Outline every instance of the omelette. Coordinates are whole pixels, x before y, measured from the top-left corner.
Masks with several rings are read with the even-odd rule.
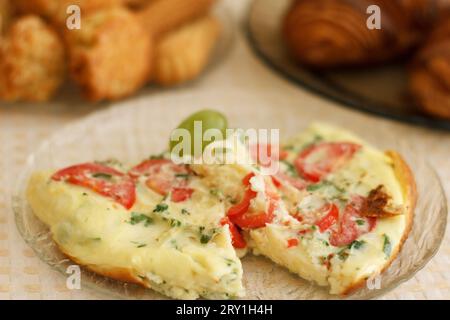
[[[210,161],[205,164],[174,164],[167,153],[151,157],[134,166],[126,166],[116,161],[84,163],[62,169],[37,172],[30,177],[27,193],[29,204],[38,218],[48,225],[54,240],[62,252],[76,262],[99,274],[119,280],[136,283],[171,297],[181,299],[225,299],[245,297],[241,260],[247,252],[265,256],[303,278],[330,288],[330,293],[344,295],[361,286],[365,280],[384,271],[398,253],[411,227],[416,195],[414,179],[404,160],[395,151],[381,152],[345,130],[322,124],[313,124],[307,130],[285,142],[279,147],[278,172],[270,175],[265,174],[263,166],[254,161],[227,164]],[[244,143],[237,143],[232,151],[237,159],[249,159]]]
[[[260,167],[248,165],[223,165],[194,167],[198,174],[206,176],[205,180],[210,188],[217,188],[228,197],[235,200],[235,204],[227,205],[227,217],[242,230],[254,254],[266,256],[276,263],[305,279],[330,288],[330,294],[345,295],[364,284],[366,280],[379,274],[388,267],[399,251],[411,228],[416,197],[416,188],[412,173],[400,155],[393,151],[381,152],[348,132],[325,124],[313,124],[304,132],[290,139],[281,147],[278,172],[271,176],[264,175]]]
[[[78,263],[97,273],[119,280],[136,283],[155,290],[170,297],[181,299],[194,299],[201,297],[212,299],[226,299],[244,296],[241,263],[233,246],[228,225],[221,222],[225,214],[223,201],[215,195],[183,165],[175,165],[170,160],[158,157],[146,160],[129,170],[116,163],[88,163],[77,165],[58,171],[47,171],[34,173],[30,180],[27,194],[30,205],[39,219],[49,226],[54,240],[62,252]]]
[[[314,124],[304,132],[286,142],[282,148],[280,170],[273,180],[277,186],[283,201],[283,217],[287,214],[297,221],[294,222],[284,219],[281,223],[276,221],[261,228],[250,231],[255,252],[266,256],[304,278],[330,288],[330,293],[344,295],[361,286],[370,278],[378,275],[386,269],[397,255],[407,237],[412,225],[414,209],[417,195],[413,175],[405,162],[399,154],[393,151],[381,152],[348,132],[325,124]]]

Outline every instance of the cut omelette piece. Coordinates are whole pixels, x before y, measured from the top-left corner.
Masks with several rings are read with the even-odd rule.
[[[329,286],[331,294],[346,294],[363,284],[365,280],[385,270],[398,253],[411,228],[416,192],[413,176],[407,165],[396,152],[382,153],[346,131],[326,125],[316,124],[287,142],[280,151],[280,170],[270,178],[262,176],[258,167],[247,165],[201,166],[193,169],[205,177],[205,183],[217,189],[236,204],[227,205],[226,209],[230,220],[243,230],[254,253],[264,255],[302,277],[323,286]],[[276,187],[278,196],[273,194]]]
[[[327,269],[322,266],[312,264],[313,259],[306,243],[300,242],[300,235],[307,232],[309,227],[303,225],[288,213],[285,203],[276,190],[275,177],[263,176],[260,172],[258,167],[240,163],[241,164],[213,165],[195,165],[193,169],[215,193],[221,194],[226,200],[226,206],[227,216],[239,231],[243,233],[248,245],[256,255],[264,255],[276,263],[287,268],[305,279],[316,282],[321,285],[327,285]],[[244,152],[242,148],[239,152]]]
[[[414,208],[417,196],[415,183],[412,172],[399,154],[393,151],[381,152],[347,131],[329,125],[317,123],[311,126],[304,132],[286,142],[282,149],[283,158],[279,175],[280,190],[290,214],[311,231],[301,234],[299,242],[307,248],[311,259],[309,267],[315,270],[322,270],[325,275],[321,280],[327,279],[332,294],[347,294],[352,290],[364,284],[367,279],[384,271],[396,257],[408,235],[412,225]]]
[[[99,274],[119,280],[136,283],[174,298],[191,299],[202,297],[210,299],[226,299],[244,296],[241,263],[233,247],[229,228],[220,224],[224,214],[224,205],[204,184],[201,179],[194,176],[188,167],[174,164],[163,157],[144,161],[127,172],[121,165],[92,163],[77,165],[58,171],[37,172],[32,175],[28,185],[27,196],[32,209],[39,219],[49,226],[54,240],[62,251],[74,261]]]

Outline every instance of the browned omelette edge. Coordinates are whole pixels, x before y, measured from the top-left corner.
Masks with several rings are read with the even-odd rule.
[[[413,221],[414,213],[418,195],[416,184],[412,171],[400,154],[394,151],[389,150],[384,153],[392,159],[394,172],[402,188],[402,191],[405,198],[405,206],[408,210],[405,214],[407,218],[406,225],[403,235],[398,245],[394,249],[389,260],[385,264],[381,266],[377,272],[379,274],[383,273],[391,264],[398,255],[411,230]],[[363,286],[367,279],[366,277],[361,279],[357,280],[347,287],[341,294],[344,296]]]
[[[71,260],[76,263],[90,271],[102,276],[119,281],[137,284],[147,288],[151,288],[150,284],[134,274],[131,268],[111,267],[108,268],[97,265],[89,264],[84,263],[83,261],[69,254],[54,240],[54,241],[61,252]]]

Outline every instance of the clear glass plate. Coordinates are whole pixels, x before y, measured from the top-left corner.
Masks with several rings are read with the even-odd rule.
[[[225,112],[232,127],[253,128],[280,128],[281,137],[287,137],[303,129],[312,120],[326,121],[343,125],[382,149],[394,149],[403,154],[415,174],[418,186],[419,197],[412,230],[402,250],[391,266],[381,277],[381,288],[377,290],[362,289],[347,298],[354,299],[365,299],[379,297],[410,278],[427,263],[436,252],[442,240],[445,231],[447,212],[445,197],[439,180],[435,172],[423,159],[403,128],[376,120],[362,118],[358,115],[348,117],[343,111],[334,114],[314,109],[300,109],[295,96],[267,92],[263,96],[251,95],[242,91],[229,92],[218,101],[219,92],[206,92],[193,94],[180,91],[174,93],[139,98],[96,113],[61,130],[44,142],[36,152],[30,155],[13,197],[13,208],[18,229],[25,240],[41,259],[64,275],[68,266],[72,264],[55,246],[47,229],[34,215],[25,198],[25,189],[30,173],[36,170],[61,167],[80,162],[113,158],[132,163],[154,153],[159,153],[166,148],[170,131],[187,115],[206,106]],[[326,290],[303,280],[264,258],[249,255],[243,258],[244,274],[244,283],[247,289],[247,299],[336,299],[340,297],[328,295]],[[164,297],[150,290],[108,279],[82,270],[82,289],[89,288],[112,297],[132,299],[160,299]]]

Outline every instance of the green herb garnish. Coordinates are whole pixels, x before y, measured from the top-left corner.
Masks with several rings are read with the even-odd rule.
[[[316,191],[324,186],[324,184],[322,183],[317,183],[319,184],[315,184],[309,185],[307,186],[306,189],[308,192],[312,192]]]
[[[207,244],[211,239],[211,236],[203,234],[202,234],[200,238],[200,242],[203,244]]]
[[[141,222],[145,222],[144,224],[146,227],[154,222],[152,218],[147,216],[147,215],[135,212],[133,212],[132,211],[131,216],[129,223],[132,225],[135,225]]]
[[[235,263],[235,261],[231,259],[227,258],[224,258],[226,262],[227,266],[230,266]]]
[[[184,215],[190,215],[190,213],[187,209],[183,208],[182,207],[181,213]]]
[[[357,220],[356,221],[357,225],[361,226],[365,224],[365,221],[360,219],[359,219]]]
[[[222,193],[217,189],[211,189],[210,192],[211,195],[216,196],[218,196]]]
[[[345,249],[340,250],[337,254],[340,260],[344,261],[348,258],[349,254],[346,250],[347,250],[347,248],[343,248]]]
[[[170,226],[173,227],[180,227],[182,223],[181,222],[181,221],[174,219],[172,219],[170,223]]]
[[[168,209],[168,205],[164,203],[160,203],[159,205],[158,203],[153,211],[154,212],[163,212]]]
[[[205,227],[201,226],[199,228],[200,238],[200,242],[203,244],[205,244],[209,242],[213,237],[217,231],[218,230],[214,228],[206,232],[205,231]]]
[[[356,249],[360,249],[365,243],[365,241],[364,240],[358,241],[359,240],[355,240],[349,245],[349,249],[355,248]]]
[[[129,241],[137,246],[135,247],[137,248],[141,248],[146,246],[148,245],[144,243],[140,243],[135,241]]]
[[[94,173],[92,176],[95,178],[107,179],[108,180],[112,178],[112,175],[110,174],[98,172],[99,173]]]
[[[383,234],[383,251],[385,254],[387,259],[390,256],[392,248],[391,242],[389,237],[385,234]]]

